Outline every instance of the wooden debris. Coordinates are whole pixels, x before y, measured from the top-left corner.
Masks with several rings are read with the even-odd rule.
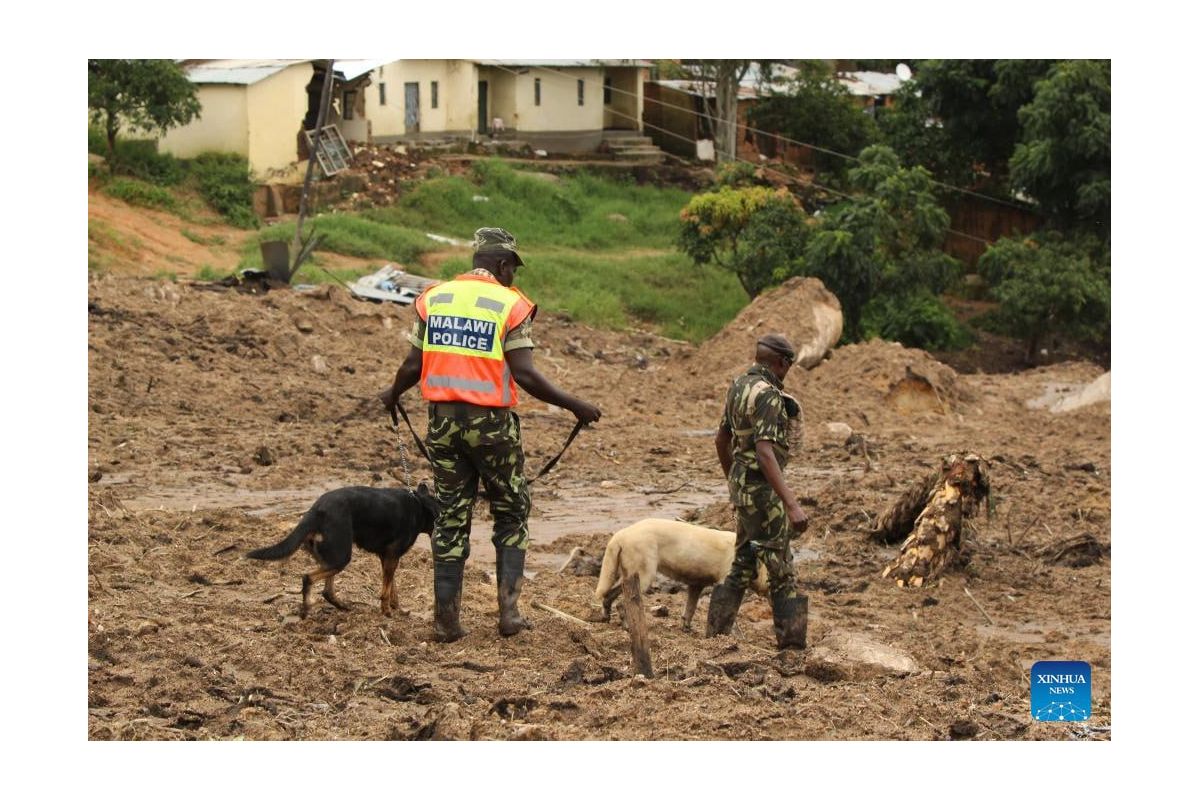
[[[964,592],[980,611],[988,621],[989,624],[995,626],[995,622],[989,614],[971,593],[967,587],[964,587]]]
[[[564,620],[576,623],[590,628],[590,624],[586,621],[555,608],[549,606],[536,601],[531,602],[532,607],[552,614]]]
[[[634,670],[641,675],[650,679],[653,675],[645,615],[643,611],[639,576],[635,573],[627,578],[622,584],[625,618],[629,633]]]
[[[932,471],[920,482],[914,485],[891,507],[877,516],[869,533],[872,538],[882,544],[894,544],[902,541],[912,532],[917,518],[932,499],[938,486],[942,480],[942,471]]]
[[[937,577],[959,558],[963,520],[975,514],[981,501],[990,501],[990,486],[986,461],[975,454],[955,455],[944,458],[941,470],[923,481],[921,489],[933,482],[933,490],[927,493],[928,499],[914,521],[912,533],[906,538],[896,559],[883,570],[882,577],[891,577],[900,586],[918,587]],[[913,499],[920,493],[915,487],[907,493],[896,506],[882,516],[886,519],[901,520],[914,509]]]
[[[1076,568],[1088,566],[1098,562],[1104,557],[1106,550],[1091,533],[1083,533],[1065,540],[1053,542],[1041,548],[1037,552],[1038,557],[1045,563],[1050,564],[1063,565]]]

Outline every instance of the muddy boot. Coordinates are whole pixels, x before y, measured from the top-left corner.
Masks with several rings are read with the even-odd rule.
[[[745,588],[732,588],[724,582],[714,587],[710,598],[705,636],[707,638],[720,634],[729,634],[731,630],[744,595]]]
[[[497,590],[499,610],[499,631],[502,636],[511,636],[525,629],[532,629],[532,624],[519,614],[518,601],[522,584],[525,558],[525,551],[518,547],[496,547]]]
[[[434,562],[434,596],[435,600],[434,637],[436,641],[446,643],[455,641],[464,637],[467,632],[460,627],[459,619],[461,594],[464,566],[463,562]]]
[[[787,648],[802,649],[806,647],[807,618],[808,614],[808,600],[806,596],[800,595],[793,598],[785,598],[773,599],[772,605],[775,635],[778,649],[782,650]]]

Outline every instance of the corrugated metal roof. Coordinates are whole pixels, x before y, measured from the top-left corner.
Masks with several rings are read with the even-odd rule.
[[[226,59],[222,60],[211,60],[186,67],[189,79],[194,83],[209,84],[230,84],[251,85],[267,78],[295,64],[308,63],[308,59]]]
[[[547,67],[554,68],[615,67],[653,67],[653,62],[636,59],[579,59],[545,60],[511,59],[513,60],[491,59],[489,60],[476,60],[475,63],[487,66]]]
[[[696,96],[715,97],[715,83],[683,79],[674,79],[672,80],[658,80],[649,82]],[[756,98],[760,95],[752,84],[743,81],[738,88],[738,95],[740,99],[751,98]]]
[[[847,88],[850,93],[857,96],[872,96],[894,94],[903,83],[896,74],[875,72],[848,72],[837,75],[840,83]],[[698,96],[715,97],[715,88],[714,83],[686,79],[682,80],[660,80],[651,82],[679,91]],[[748,76],[739,84],[738,95],[740,99],[759,97],[756,74],[753,80]],[[786,93],[786,85],[778,81],[772,88],[781,93]],[[788,73],[776,71],[775,78],[789,77]],[[786,67],[793,76],[796,71]]]
[[[373,59],[335,60],[334,65],[335,72],[340,73],[345,80],[349,81],[380,67],[398,60],[397,58],[387,58],[385,59]]]
[[[864,71],[858,72],[848,72],[839,74],[839,80],[852,94],[860,96],[872,96],[893,94],[898,90],[903,82],[895,73],[887,73]]]

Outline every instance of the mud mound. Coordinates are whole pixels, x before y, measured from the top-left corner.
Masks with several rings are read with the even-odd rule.
[[[959,382],[957,373],[921,350],[906,348],[898,343],[873,340],[869,342],[839,347],[828,360],[802,377],[803,385],[800,394],[808,418],[847,422],[856,428],[882,417],[902,417],[930,413],[942,415],[953,413],[972,399],[972,393]]]
[[[725,383],[753,359],[755,342],[763,335],[769,333],[784,333],[797,349],[797,364],[809,368],[819,363],[840,338],[842,331],[842,315],[839,300],[816,278],[792,278],[781,285],[757,297],[717,334],[703,344],[693,366],[699,374],[710,375],[717,384]]]

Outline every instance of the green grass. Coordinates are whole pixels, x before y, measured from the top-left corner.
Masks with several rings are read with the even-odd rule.
[[[196,278],[203,281],[216,282],[224,279],[232,274],[230,271],[223,272],[218,270],[209,264],[205,264],[200,267],[196,274]]]
[[[88,268],[90,273],[103,274],[111,267],[114,261],[113,256],[101,251],[116,249],[132,249],[140,246],[141,242],[135,237],[128,238],[120,234],[108,224],[98,220],[88,220]]]
[[[254,188],[247,161],[244,157],[229,153],[205,153],[186,163],[189,176],[209,206],[218,212],[227,222],[240,228],[251,229],[259,227],[259,221],[253,210],[253,196]]]
[[[187,239],[197,244],[204,246],[217,246],[227,244],[227,238],[218,234],[207,235],[184,228],[179,232]]]
[[[305,239],[314,230],[323,236],[318,250],[362,258],[377,259],[382,263],[388,261],[404,265],[411,265],[417,262],[422,253],[438,249],[439,245],[419,231],[402,228],[351,214],[325,214],[305,223]],[[269,241],[285,241],[291,243],[295,233],[295,223],[287,222],[263,230],[243,248],[239,268],[262,269],[262,260],[259,243]],[[368,270],[364,269],[357,274],[365,274]]]
[[[510,229],[522,247],[556,245],[572,248],[607,251],[644,247],[670,247],[678,227],[679,212],[691,196],[682,190],[643,186],[584,173],[552,181],[515,170],[498,161],[482,161],[475,164],[475,183],[462,177],[440,178],[418,184],[393,207],[364,212],[369,219],[467,240],[477,227],[494,226]],[[487,201],[476,201],[475,197],[487,197]]]
[[[136,178],[118,177],[105,182],[102,189],[108,195],[132,205],[175,213],[179,213],[184,209],[176,195],[168,189]]]
[[[474,182],[461,177],[439,177],[413,186],[397,205],[353,214],[326,214],[314,219],[314,226],[326,236],[313,262],[302,267],[296,281],[323,284],[335,280],[320,267],[320,251],[394,262],[411,269],[422,253],[444,247],[424,236],[428,231],[465,240],[480,226],[504,226],[517,236],[526,265],[518,274],[517,285],[546,311],[561,313],[589,326],[617,329],[647,326],[669,337],[700,341],[716,332],[746,304],[745,294],[732,274],[715,267],[699,268],[675,249],[679,211],[690,197],[686,192],[609,179],[585,173],[551,181],[511,169],[500,162],[478,162]],[[292,241],[294,225],[282,224],[263,231],[244,250],[239,268],[262,269],[259,241]],[[471,269],[468,250],[442,263],[440,276],[447,278]],[[347,282],[371,270],[334,270],[336,277]]]
[[[714,334],[746,304],[745,294],[733,274],[715,267],[695,267],[687,257],[670,251],[641,255],[583,252],[558,249],[541,254],[530,250],[527,265],[518,270],[516,285],[545,311],[561,313],[585,325],[621,330],[634,325],[655,329],[663,335],[698,342]],[[440,277],[449,278],[471,268],[467,257],[444,261]]]

